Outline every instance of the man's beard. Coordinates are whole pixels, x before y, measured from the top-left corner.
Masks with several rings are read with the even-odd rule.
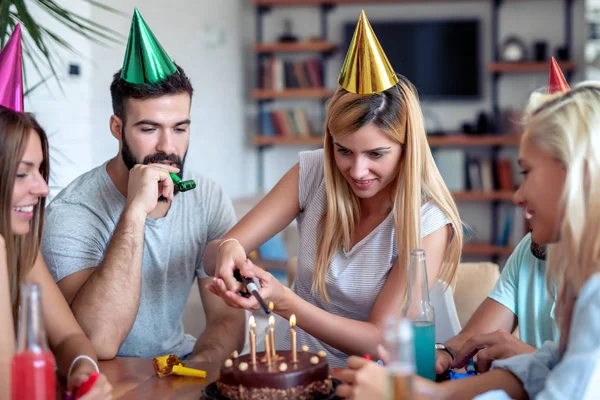
[[[533,255],[538,259],[544,261],[546,261],[547,257],[547,246],[538,244],[532,241],[530,246],[530,250]]]
[[[159,163],[162,161],[172,161],[180,171],[177,174],[181,179],[183,175],[183,167],[187,154],[187,150],[184,155],[183,160],[178,156],[174,154],[170,154],[158,153],[147,156],[142,162],[139,162],[133,154],[126,140],[124,130],[123,128],[122,133],[122,139],[123,143],[121,153],[122,158],[125,165],[130,170],[137,164],[142,164],[146,165],[154,163]],[[168,202],[167,198],[161,195],[157,198],[159,202]],[[174,196],[179,193],[178,187],[174,184]]]

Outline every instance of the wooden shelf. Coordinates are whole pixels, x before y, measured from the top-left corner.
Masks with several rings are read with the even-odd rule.
[[[497,145],[502,146],[515,146],[519,144],[519,136],[513,135],[482,135],[478,136],[462,135],[450,135],[448,136],[428,136],[429,144],[434,147],[453,146],[493,146]],[[253,144],[262,146],[267,145],[304,145],[311,146],[323,144],[323,138],[319,136],[305,137],[264,136],[258,135],[251,138]]]
[[[267,136],[255,136],[251,138],[253,145],[262,146],[276,145],[287,146],[323,146],[323,137],[315,136],[311,137],[307,137]]]
[[[253,4],[256,6],[306,6],[310,5],[333,4],[341,5],[344,4],[363,4],[386,3],[429,3],[456,2],[456,0],[253,0]],[[481,0],[471,0],[474,1],[483,1]]]
[[[328,98],[333,95],[334,91],[326,88],[303,88],[299,89],[272,90],[268,89],[252,89],[252,98],[255,100],[282,99],[291,99],[314,98]]]
[[[468,243],[464,244],[462,253],[465,255],[475,255],[492,256],[496,255],[503,256],[507,256],[511,254],[515,249],[511,246],[497,246],[483,243]]]
[[[327,41],[316,40],[314,41],[304,41],[284,43],[257,43],[253,45],[253,51],[257,53],[293,52],[332,52],[337,49],[337,45]]]
[[[470,201],[489,201],[493,200],[502,201],[511,201],[514,195],[514,191],[465,191],[463,192],[453,192],[452,195],[455,200]]]
[[[543,62],[509,62],[489,63],[487,66],[487,72],[504,73],[538,72],[549,72],[549,64],[548,60]],[[560,61],[559,64],[562,71],[573,71],[576,67],[575,63],[570,61]]]
[[[475,135],[454,134],[441,136],[432,135],[428,136],[428,141],[431,147],[456,146],[518,146],[521,137],[517,135],[502,134],[498,135],[484,134],[486,135]]]

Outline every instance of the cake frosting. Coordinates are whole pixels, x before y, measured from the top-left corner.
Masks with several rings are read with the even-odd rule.
[[[332,394],[332,383],[328,363],[324,354],[318,354],[302,351],[297,352],[297,362],[293,364],[291,351],[278,351],[277,356],[271,363],[267,364],[264,351],[256,354],[256,364],[252,366],[250,355],[246,354],[226,361],[220,370],[220,375],[217,381],[217,386],[220,394],[232,400],[285,399],[313,399],[318,396]]]

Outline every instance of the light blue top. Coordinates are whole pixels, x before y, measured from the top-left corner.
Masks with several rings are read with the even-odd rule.
[[[590,278],[583,286],[576,302],[566,351],[561,359],[559,355],[557,342],[547,342],[535,353],[516,356],[505,360],[497,360],[493,362],[492,368],[498,368],[507,370],[514,374],[523,384],[530,398],[539,400],[576,399],[600,399],[600,272]]]
[[[548,292],[546,282],[546,262],[538,259],[531,253],[530,248],[532,240],[530,233],[523,238],[509,258],[498,281],[488,297],[508,308],[518,319],[520,340],[539,349],[547,341],[559,341],[559,332],[554,319],[554,299]]]

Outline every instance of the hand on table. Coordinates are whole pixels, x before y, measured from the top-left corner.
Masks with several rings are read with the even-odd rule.
[[[503,330],[499,330],[489,334],[475,336],[469,339],[457,352],[453,367],[457,368],[461,368],[465,366],[470,358],[477,354],[477,359],[475,364],[477,372],[482,373],[489,370],[492,362],[497,359],[506,359],[521,354],[532,353],[536,351],[536,348],[524,343],[508,332]]]
[[[112,386],[104,374],[100,373],[91,388],[84,394],[80,397],[74,397],[77,392],[90,378],[92,374],[82,373],[74,373],[68,378],[67,387],[68,391],[73,394],[73,399],[90,400],[107,400],[112,399]]]
[[[339,378],[345,383],[338,387],[336,392],[339,397],[343,397],[355,400],[364,399],[385,399],[388,385],[388,376],[386,368],[375,363],[375,362],[356,356],[352,356],[348,358],[348,369],[340,371]]]
[[[338,387],[336,392],[338,396],[356,400],[385,399],[388,395],[388,391],[390,387],[387,369],[371,361],[355,356],[351,356],[348,360],[348,369],[340,371],[338,376],[345,383]],[[445,400],[447,391],[442,385],[420,377],[413,374],[412,379],[413,396],[412,400]]]

